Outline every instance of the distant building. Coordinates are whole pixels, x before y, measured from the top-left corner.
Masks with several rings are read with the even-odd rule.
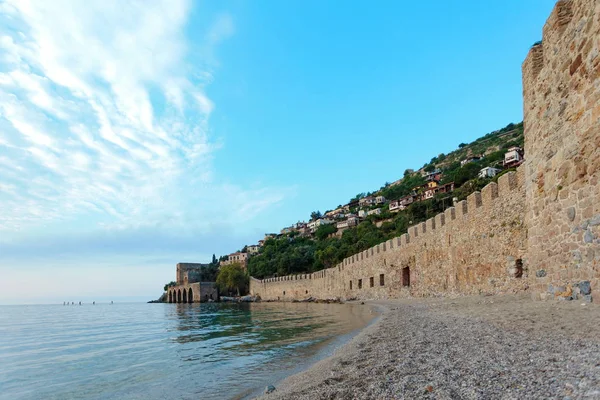
[[[375,203],[378,204],[383,204],[387,201],[386,200],[384,196],[377,196],[375,199]]]
[[[208,266],[208,264],[194,263],[178,263],[176,266],[176,281],[177,285],[184,285],[199,282],[201,281],[202,273],[204,268]]]
[[[357,217],[350,217],[344,221],[338,222],[336,225],[337,229],[346,229],[357,225],[359,221]]]
[[[501,170],[497,168],[491,167],[488,166],[480,170],[479,175],[480,178],[488,178],[496,176]]]
[[[434,181],[438,182],[441,180],[442,174],[440,169],[435,169],[434,171],[428,172],[424,172],[422,176],[424,177],[426,181]]]
[[[520,165],[524,162],[524,153],[522,148],[518,147],[510,147],[505,154],[503,165],[504,165],[504,168],[512,168],[516,167]]]
[[[363,207],[364,206],[369,206],[374,204],[375,202],[375,198],[372,196],[366,196],[368,197],[361,198],[359,201],[359,206]]]
[[[248,258],[249,254],[247,253],[236,252],[229,255],[227,260],[222,262],[221,261],[221,266],[235,264],[233,263],[237,263],[239,264],[245,269],[247,268]]]
[[[291,232],[295,231],[295,229],[292,225],[291,227],[287,227],[282,229],[280,232],[282,235],[291,233]]]
[[[367,211],[361,209],[361,210],[358,211],[358,217],[361,218],[365,218],[367,215]]]
[[[381,212],[381,208],[376,208],[378,209],[369,210],[367,213],[367,215],[380,215],[382,211]]]
[[[344,209],[345,208],[341,207],[334,210],[329,211],[324,214],[324,217],[335,217],[341,214],[343,215],[344,211]]]
[[[389,211],[392,212],[397,212],[401,210],[401,205],[400,200],[394,200],[389,203]]]
[[[258,245],[248,245],[247,247],[246,245],[247,252],[252,255],[258,253],[260,249],[260,246]]]
[[[321,218],[316,220],[308,223],[308,227],[310,231],[310,233],[314,233],[320,226],[325,225],[331,224],[334,222],[333,221],[326,218]]]
[[[463,166],[469,163],[474,162],[481,160],[481,157],[479,156],[471,156],[461,161],[461,166]]]

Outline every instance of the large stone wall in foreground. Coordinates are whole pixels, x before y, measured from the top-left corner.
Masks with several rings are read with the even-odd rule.
[[[387,298],[409,296],[427,296],[453,293],[462,294],[511,292],[521,290],[527,285],[528,277],[527,264],[525,259],[526,231],[523,223],[524,215],[524,199],[523,174],[521,170],[500,176],[497,184],[491,183],[482,190],[471,195],[464,201],[425,222],[410,228],[407,234],[376,246],[346,259],[336,267],[310,274],[282,277],[263,280],[252,279],[250,287],[252,295],[259,295],[264,299],[283,300],[302,299],[310,296],[318,298]]]
[[[533,289],[541,298],[568,297],[572,293],[599,295],[600,277],[600,187],[599,183],[600,153],[600,0],[570,0],[558,2],[544,27],[542,42],[532,48],[523,65],[524,116],[526,161],[526,223],[528,227],[528,256],[534,275],[532,282]]]

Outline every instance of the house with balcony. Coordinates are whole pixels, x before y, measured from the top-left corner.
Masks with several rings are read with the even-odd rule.
[[[401,204],[400,200],[391,200],[389,204],[389,211],[392,212],[399,212],[401,209]]]
[[[384,204],[386,201],[385,197],[383,196],[377,196],[375,199],[375,204]]]
[[[365,206],[369,206],[375,204],[375,197],[371,196],[366,196],[368,197],[361,198],[359,201],[359,206],[363,207]]]
[[[337,222],[336,226],[338,230],[344,230],[357,225],[359,221],[357,217],[351,217],[343,221]]]
[[[378,209],[369,210],[367,213],[367,215],[380,215],[382,213],[381,208],[376,208]]]
[[[514,168],[520,166],[524,161],[524,152],[522,148],[516,146],[508,149],[505,155],[503,164],[504,168]]]
[[[480,170],[479,175],[479,177],[484,179],[486,178],[490,178],[496,176],[501,170],[497,168],[491,167],[488,166]]]

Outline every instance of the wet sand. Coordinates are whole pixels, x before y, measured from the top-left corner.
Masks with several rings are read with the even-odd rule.
[[[276,391],[260,399],[410,399],[419,398],[442,399],[533,399],[550,398],[573,399],[600,399],[600,306],[576,301],[533,302],[528,297],[514,296],[501,296],[491,297],[474,296],[458,298],[414,299],[376,302],[368,302],[363,306],[382,308],[383,315],[330,357],[319,362],[306,371],[290,377],[277,384]]]

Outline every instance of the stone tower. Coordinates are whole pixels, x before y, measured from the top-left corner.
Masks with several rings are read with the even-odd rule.
[[[526,177],[526,225],[528,229],[528,261],[534,291],[542,297],[568,297],[572,291],[585,295],[593,291],[593,295],[600,298],[600,188],[598,184],[600,164],[600,6],[599,0],[560,0],[556,5],[544,27],[542,41],[532,47],[522,67],[523,71]]]

